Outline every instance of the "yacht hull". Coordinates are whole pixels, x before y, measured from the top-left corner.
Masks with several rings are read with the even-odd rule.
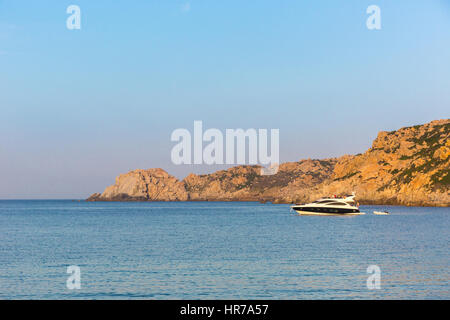
[[[317,212],[305,211],[293,209],[296,212],[300,215],[317,216],[348,216],[363,215],[366,213],[361,212],[357,212],[339,213],[335,213]]]

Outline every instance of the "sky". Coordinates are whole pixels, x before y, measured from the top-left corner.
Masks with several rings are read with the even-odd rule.
[[[180,127],[193,131],[193,121],[201,120],[205,129],[263,128],[280,130],[280,162],[297,161],[304,158],[324,158],[365,152],[380,130],[391,130],[449,117],[450,95],[450,0],[425,0],[234,1],[194,0],[186,1],[58,0],[48,1],[0,0],[0,199],[82,199],[111,185],[117,175],[134,169],[160,167],[181,179],[190,172],[207,173],[225,166],[174,165],[169,154],[176,143],[170,141],[171,132]],[[81,10],[81,30],[69,30],[66,25],[68,5],[78,5]],[[366,26],[368,5],[378,5],[381,11],[381,30],[369,30]]]

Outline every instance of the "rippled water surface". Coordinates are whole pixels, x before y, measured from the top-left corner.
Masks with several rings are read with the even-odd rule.
[[[0,299],[116,299],[225,299],[229,298],[258,299],[378,299],[450,299],[450,232],[450,208],[389,207],[390,216],[374,216],[371,211],[387,207],[363,206],[364,216],[344,217],[308,217],[291,214],[288,205],[277,205],[253,203],[92,203],[73,201],[0,201]],[[70,290],[66,288],[67,268],[70,264],[81,267],[81,290]],[[378,265],[381,270],[381,290],[369,290],[366,286],[368,265]]]

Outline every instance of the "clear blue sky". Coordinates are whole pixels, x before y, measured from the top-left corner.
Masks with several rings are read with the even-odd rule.
[[[424,0],[236,1],[193,0],[187,1],[104,1],[98,0],[44,1],[0,0],[0,198],[83,198],[114,182],[115,175],[137,168],[161,167],[181,178],[190,172],[208,172],[217,168],[172,165],[170,159],[170,133],[177,128],[192,128],[194,120],[203,120],[205,128],[280,128],[280,161],[285,162],[308,158],[323,158],[366,151],[379,130],[389,130],[448,117],[450,108],[450,0]],[[382,30],[370,31],[366,28],[366,9],[371,3],[381,7]],[[68,30],[66,9],[71,3],[81,7],[81,30]]]

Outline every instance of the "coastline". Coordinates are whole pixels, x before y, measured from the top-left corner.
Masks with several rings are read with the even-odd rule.
[[[118,176],[114,184],[106,188],[103,193],[95,193],[89,197],[87,201],[247,201],[281,203],[287,204],[312,202],[320,198],[332,195],[342,196],[355,191],[358,203],[372,205],[392,205],[442,207],[450,207],[450,119],[441,119],[426,124],[407,127],[388,132],[381,131],[366,152],[355,155],[345,155],[337,158],[317,159],[307,159],[279,164],[277,173],[269,175],[262,174],[262,167],[257,165],[241,165],[204,175],[190,174],[181,181],[160,168],[138,169]]]
[[[156,202],[169,203],[171,202],[176,203],[184,203],[207,202],[221,202],[230,203],[249,202],[265,204],[299,204],[294,202],[286,202],[274,200],[273,201],[269,200],[240,199],[206,199],[184,200],[167,201],[163,200],[133,199],[135,198],[123,199],[103,199],[97,200],[87,198],[89,199],[82,200],[80,201],[88,202],[151,202],[158,203]],[[369,206],[375,205],[375,206],[414,207],[450,207],[450,203],[444,204],[440,204],[418,203],[410,204],[400,203],[394,199],[392,199],[388,201],[358,200],[360,205]],[[71,200],[74,201],[79,201],[81,200]]]

